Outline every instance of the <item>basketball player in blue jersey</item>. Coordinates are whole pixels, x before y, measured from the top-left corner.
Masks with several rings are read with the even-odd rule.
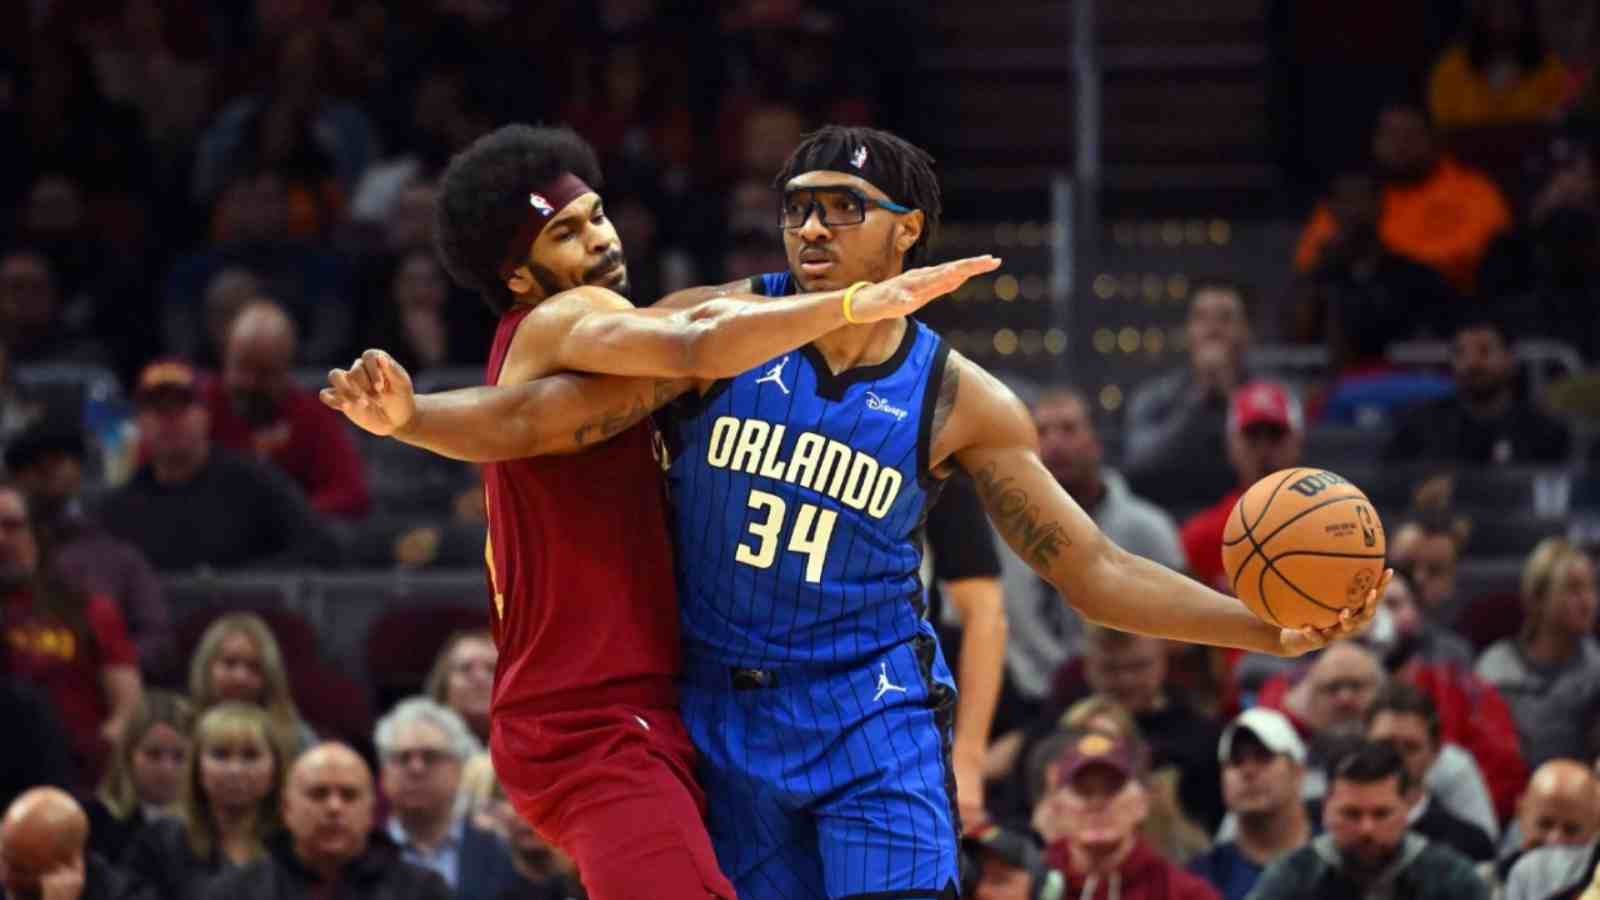
[[[1352,633],[1369,622],[1383,583],[1332,629],[1279,630],[1254,617],[1240,602],[1112,545],[1042,466],[1028,410],[1001,384],[917,322],[898,320],[843,328],[730,379],[704,384],[673,410],[668,430],[685,658],[682,713],[700,752],[718,861],[745,898],[954,897],[959,880],[949,752],[954,686],[921,608],[919,525],[943,478],[959,467],[972,474],[990,518],[1013,549],[1090,622],[1158,637],[1293,656]],[[780,219],[791,271],[706,290],[706,295],[754,289],[769,296],[821,290],[840,291],[848,320],[851,290],[892,277],[926,252],[941,209],[928,155],[892,135],[868,129],[828,128],[806,138],[779,175]],[[534,383],[422,401],[454,409],[453,428],[486,428],[537,401],[541,417],[571,422],[572,389]],[[411,416],[409,387],[386,356],[368,354],[350,382],[401,419]],[[562,437],[535,424],[530,443]],[[455,440],[441,428],[430,439],[438,450]]]

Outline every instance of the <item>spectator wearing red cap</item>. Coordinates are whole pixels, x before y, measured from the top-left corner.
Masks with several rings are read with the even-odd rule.
[[[218,445],[277,467],[297,483],[317,513],[342,518],[360,518],[370,509],[370,497],[362,463],[342,417],[322,404],[314,393],[294,383],[290,370],[296,355],[297,335],[293,319],[274,302],[257,302],[242,309],[229,325],[220,380],[207,384],[205,400],[209,413],[211,439]]]
[[[1181,537],[1191,574],[1207,584],[1225,591],[1229,590],[1221,558],[1222,537],[1227,517],[1240,496],[1256,481],[1272,472],[1298,465],[1302,456],[1304,431],[1303,415],[1298,401],[1282,384],[1257,380],[1238,388],[1231,394],[1225,439],[1228,460],[1238,479],[1236,488],[1223,496],[1215,505],[1191,516],[1182,526]]]
[[[1164,859],[1141,840],[1137,830],[1149,812],[1149,798],[1143,778],[1146,752],[1142,745],[1129,738],[1082,731],[1069,735],[1060,758],[1046,771],[1048,792],[1041,802],[1059,807],[1057,819],[1065,824],[1065,833],[1047,848],[1047,863],[1064,874],[1067,884],[1066,896],[1087,900],[1218,900],[1218,894],[1205,881]]]
[[[296,565],[327,561],[335,555],[325,529],[295,485],[277,471],[213,448],[209,436],[209,416],[200,399],[201,384],[193,367],[182,361],[164,360],[150,364],[139,376],[135,391],[136,419],[146,460],[127,484],[107,497],[99,513],[108,530],[139,547],[159,571],[181,571],[204,567],[220,569]]]

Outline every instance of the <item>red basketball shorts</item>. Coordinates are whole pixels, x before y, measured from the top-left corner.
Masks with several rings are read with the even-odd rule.
[[[490,753],[498,778],[513,806],[547,841],[571,857],[592,900],[734,900],[734,890],[717,865],[704,822],[705,798],[694,777],[697,756],[675,709],[612,704],[587,709],[533,714],[500,713],[491,722]]]

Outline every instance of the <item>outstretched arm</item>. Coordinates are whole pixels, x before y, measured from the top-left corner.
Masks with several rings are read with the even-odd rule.
[[[933,461],[952,460],[972,475],[988,515],[1012,549],[1088,621],[1120,630],[1192,643],[1232,647],[1284,656],[1300,655],[1366,624],[1375,610],[1378,591],[1371,592],[1361,613],[1346,613],[1338,626],[1320,631],[1279,629],[1254,616],[1242,603],[1152,561],[1127,552],[1109,540],[1044,467],[1037,454],[1037,434],[1028,411],[1011,392],[981,368],[951,352],[936,416]]]
[[[409,373],[384,350],[368,349],[347,369],[333,369],[320,397],[325,404],[345,414],[357,427],[454,459],[477,463],[578,452],[621,433],[693,387],[692,379],[656,379],[562,371],[537,378],[532,341],[513,342],[498,384],[415,396]],[[694,287],[666,296],[655,308],[682,309],[717,298],[750,292],[749,278],[723,285]]]
[[[853,294],[849,320],[844,307],[844,290],[771,298],[748,295],[726,295],[683,309],[635,308],[619,295],[602,288],[586,286],[570,290],[549,301],[543,337],[553,349],[548,359],[550,369],[652,377],[715,379],[735,376],[777,355],[795,349],[845,325],[907,316],[936,298],[958,288],[971,277],[998,268],[999,259],[983,255],[909,271],[880,283],[865,286]]]
[[[360,427],[459,460],[485,462],[577,451],[621,432],[691,387],[691,377],[713,378],[736,374],[844,324],[843,291],[770,299],[749,295],[749,280],[678,292],[650,309],[635,309],[619,296],[595,287],[569,291],[520,323],[495,385],[416,398],[408,375],[386,352],[369,350],[348,369],[332,369],[321,399]],[[852,299],[852,317],[861,322],[904,316],[1000,263],[995,257],[977,257],[911,271],[858,291]]]
[[[623,432],[695,385],[690,379],[655,379],[559,372],[532,380],[414,395],[408,372],[385,351],[369,350],[349,369],[330,372],[330,387],[321,391],[322,402],[340,411],[361,428],[454,459],[477,463],[578,452]]]

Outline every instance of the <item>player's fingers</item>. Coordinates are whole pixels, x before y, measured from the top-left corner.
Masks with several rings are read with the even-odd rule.
[[[941,282],[951,282],[958,285],[977,275],[995,270],[1001,265],[1001,259],[990,255],[975,257],[971,257],[946,263],[934,269],[931,274]]]
[[[1313,650],[1326,645],[1329,641],[1329,637],[1321,630],[1312,626],[1307,626],[1297,630],[1300,639],[1308,648]]]
[[[377,349],[368,349],[362,353],[362,361],[363,367],[368,374],[376,390],[382,392],[388,391],[391,386],[389,381],[386,361],[387,353]]]
[[[384,381],[385,390],[394,390],[403,385],[409,386],[409,379],[404,370],[394,358],[385,351],[376,351],[378,371]]]
[[[331,388],[322,388],[318,394],[320,400],[326,405],[333,409],[342,411],[344,405],[336,391]]]
[[[1000,259],[991,256],[967,258],[944,264],[938,267],[931,273],[934,279],[942,284],[949,284],[952,288],[960,285],[976,276],[996,269],[1000,264]]]
[[[360,392],[364,397],[371,398],[376,397],[378,392],[371,373],[372,369],[363,360],[355,363],[349,371],[348,378],[353,388]]]
[[[330,386],[335,392],[339,401],[348,406],[352,406],[360,402],[363,395],[351,382],[348,370],[335,369],[330,371],[329,376]]]
[[[947,264],[963,272],[971,274],[978,274],[995,270],[1002,264],[1002,258],[989,254],[978,256],[970,257],[955,261]]]

